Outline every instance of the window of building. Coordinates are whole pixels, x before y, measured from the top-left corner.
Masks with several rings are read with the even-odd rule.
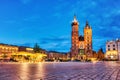
[[[89,39],[89,37],[86,38]]]
[[[89,49],[89,47],[86,48]]]
[[[89,46],[89,44],[86,45]]]
[[[110,48],[108,48],[108,51],[110,51]]]
[[[114,47],[115,47],[114,43],[113,46]]]
[[[114,47],[113,50],[116,50]]]
[[[110,47],[110,45],[107,46]]]

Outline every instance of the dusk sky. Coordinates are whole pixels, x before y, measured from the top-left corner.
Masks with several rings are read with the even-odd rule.
[[[0,0],[0,43],[12,44],[17,45],[21,45],[33,47],[34,44],[37,43],[39,44],[41,48],[43,48],[47,50],[54,50],[63,52],[67,52],[70,51],[71,43],[71,23],[73,19],[75,13],[79,22],[79,34],[83,34],[83,29],[87,20],[92,28],[93,34],[93,48],[96,52],[97,51],[101,48],[105,48],[105,44],[107,40],[112,40],[118,38],[120,38],[120,0]]]

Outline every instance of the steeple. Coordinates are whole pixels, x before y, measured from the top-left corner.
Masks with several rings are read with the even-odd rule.
[[[74,22],[78,21],[76,19],[76,15],[74,15]]]
[[[89,25],[88,21],[86,21],[86,25]]]
[[[86,21],[85,29],[86,28],[90,28],[88,21]]]
[[[79,25],[79,24],[76,18],[76,15],[74,15],[74,18],[72,22],[72,25],[77,25],[75,24]]]
[[[74,13],[74,18],[73,22],[78,22],[76,18],[76,15]]]

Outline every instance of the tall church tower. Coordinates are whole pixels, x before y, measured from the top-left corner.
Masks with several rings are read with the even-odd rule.
[[[71,36],[72,34],[71,39],[72,46],[71,49],[71,58],[77,58],[78,53],[79,41],[79,26],[78,28],[79,24],[77,20],[76,21],[76,16],[74,16],[74,20],[73,20],[71,25],[72,27],[72,31]]]
[[[89,25],[87,20],[86,23],[84,30],[84,39],[85,49],[85,53],[87,57],[87,58],[91,58],[92,56],[92,29]]]

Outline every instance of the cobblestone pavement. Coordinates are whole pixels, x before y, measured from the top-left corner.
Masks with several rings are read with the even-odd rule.
[[[95,63],[85,62],[87,63],[79,62],[63,62],[59,63],[55,62],[49,62],[51,63],[44,62],[46,63],[33,63],[35,64],[27,63],[0,63],[0,80],[120,80],[120,63],[114,62],[99,62]]]

